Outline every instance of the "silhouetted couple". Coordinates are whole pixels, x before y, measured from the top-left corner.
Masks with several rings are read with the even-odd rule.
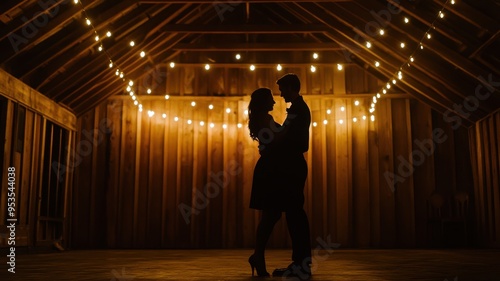
[[[260,157],[255,166],[250,203],[250,208],[262,210],[262,217],[257,229],[255,249],[254,254],[248,259],[252,269],[252,277],[256,268],[257,275],[262,277],[269,276],[266,267],[264,254],[266,245],[277,221],[281,218],[282,212],[285,212],[288,229],[292,242],[292,263],[287,267],[274,270],[273,276],[280,276],[295,277],[305,281],[311,274],[311,250],[308,218],[304,210],[304,187],[308,170],[306,161],[303,154],[308,150],[309,140],[309,129],[311,121],[311,114],[309,108],[300,94],[300,81],[296,74],[286,74],[277,81],[281,95],[287,103],[292,102],[283,125],[276,123],[270,113],[275,103],[271,90],[267,88],[260,88],[252,93],[250,102],[248,107],[250,136],[259,142],[259,149]]]

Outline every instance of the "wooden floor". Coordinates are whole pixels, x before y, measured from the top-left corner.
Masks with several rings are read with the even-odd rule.
[[[23,254],[16,256],[16,274],[7,273],[5,257],[2,253],[0,280],[110,280],[114,281],[149,280],[253,280],[247,259],[251,252],[248,248],[240,250],[108,250],[70,251],[42,254]],[[500,250],[342,250],[338,250],[316,252],[314,261],[312,280],[318,281],[329,280],[412,280],[461,281],[500,280]],[[290,250],[269,250],[266,255],[268,271],[288,265]],[[282,280],[276,277],[264,280]]]

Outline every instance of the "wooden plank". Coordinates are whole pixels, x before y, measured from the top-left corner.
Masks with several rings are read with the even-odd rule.
[[[500,112],[497,111],[492,117],[490,124],[490,128],[491,134],[490,142],[492,143],[492,152],[491,157],[493,158],[492,187],[494,192],[494,196],[495,220],[496,237],[494,238],[495,244],[494,246],[498,246],[500,243],[500,180],[498,175],[500,175],[500,130],[497,129],[500,127]],[[497,144],[495,148],[495,143]]]
[[[61,126],[64,128],[74,130],[76,129],[76,116],[70,111],[62,107],[55,102],[31,88],[19,80],[2,69],[0,69],[0,94],[16,102],[25,106],[31,110],[43,116]]]
[[[349,208],[350,203],[349,202],[352,198],[349,197],[349,190],[352,186],[349,186],[349,172],[350,168],[349,163],[349,157],[350,151],[348,151],[349,147],[348,129],[346,121],[347,119],[347,115],[346,111],[337,110],[342,107],[346,108],[346,100],[336,100],[335,107],[335,114],[337,121],[343,120],[342,124],[339,123],[336,128],[336,133],[337,139],[336,146],[337,156],[336,154],[337,168],[336,174],[337,176],[336,182],[337,190],[337,199],[336,203],[337,207],[337,241],[343,245],[347,246],[351,246],[351,239],[350,218],[352,215]]]
[[[134,219],[135,208],[134,203],[135,171],[136,164],[137,134],[138,119],[136,107],[126,102],[123,106],[121,129],[122,134],[121,135],[120,166],[119,171],[120,175],[119,190],[119,202],[118,211],[121,215],[118,232],[120,233],[118,241],[121,247],[133,247]]]
[[[371,247],[380,247],[381,243],[381,198],[380,200],[381,192],[380,177],[381,173],[379,165],[379,132],[381,131],[379,128],[379,119],[372,123],[369,118],[366,118],[366,110],[359,122],[367,122],[368,132],[369,173],[370,199],[370,210],[371,218],[370,222],[371,226],[370,233],[371,231]],[[361,106],[365,107],[370,104],[370,100],[365,99],[363,100],[359,100]],[[382,188],[386,188],[383,185]]]
[[[307,176],[312,178],[310,189],[308,193],[310,215],[311,219],[310,226],[311,237],[323,237],[324,219],[325,214],[323,209],[325,196],[323,194],[324,182],[323,184],[324,168],[327,168],[322,165],[324,151],[323,142],[324,133],[326,125],[321,122],[316,128],[310,136],[311,140],[311,145],[309,149],[309,153],[312,154],[311,161],[307,164],[311,166],[311,173]],[[325,111],[324,106],[320,100],[315,99],[310,101],[309,105],[311,110],[311,116],[313,120],[325,120]]]
[[[163,223],[162,216],[163,177],[164,152],[163,147],[165,131],[164,121],[162,116],[163,110],[163,103],[153,102],[151,107],[155,114],[152,118],[148,120],[150,129],[150,145],[149,154],[147,155],[148,176],[147,175],[149,190],[147,196],[147,215],[146,213],[147,220],[146,237],[145,246],[148,248],[158,248],[161,246],[162,234],[161,228]]]
[[[411,102],[411,132],[413,140],[412,147],[412,151],[422,152],[425,157],[415,170],[413,176],[415,207],[415,234],[417,247],[430,246],[426,243],[427,235],[427,218],[426,201],[431,195],[435,188],[434,163],[434,150],[435,146],[432,133],[432,115],[430,107],[418,101],[415,100]]]
[[[410,112],[408,100],[399,99],[393,100],[392,105],[393,135],[393,152],[396,156],[395,163],[398,173],[397,175],[403,178],[401,181],[398,181],[395,191],[396,225],[397,240],[396,244],[405,247],[413,247],[415,242],[414,211],[413,188],[413,173],[416,166],[414,160],[419,161],[425,159],[424,157],[415,156],[414,151],[411,151],[411,133]]]
[[[380,202],[380,227],[381,231],[380,236],[380,247],[394,247],[396,244],[396,227],[395,204],[395,196],[394,194],[395,188],[392,184],[393,179],[393,175],[397,175],[398,172],[394,165],[393,136],[392,117],[392,107],[391,100],[386,100],[382,99],[377,104],[377,113],[379,141],[379,160]]]
[[[107,228],[107,247],[112,248],[116,248],[118,245],[118,237],[120,226],[120,219],[121,215],[118,208],[120,205],[120,190],[119,186],[120,178],[120,165],[121,161],[120,156],[121,146],[122,124],[123,102],[119,100],[111,100],[107,102],[107,127],[110,131],[109,150],[109,176],[107,194]]]
[[[25,123],[24,144],[22,156],[22,165],[20,168],[22,169],[17,177],[21,179],[20,183],[18,183],[20,188],[18,190],[17,195],[19,202],[18,208],[19,212],[19,221],[18,221],[20,225],[27,225],[29,222],[29,208],[30,188],[32,180],[32,170],[31,172],[32,165],[31,160],[33,153],[32,148],[32,144],[34,140],[33,132],[34,114],[31,110],[26,110]]]
[[[166,205],[167,209],[166,218],[166,236],[167,240],[165,244],[169,247],[176,247],[176,242],[178,225],[178,221],[180,220],[187,224],[185,219],[190,220],[190,213],[187,213],[192,209],[179,209],[182,207],[190,208],[192,206],[187,202],[181,202],[178,197],[177,180],[178,182],[178,166],[180,166],[180,162],[178,161],[180,152],[178,148],[180,146],[179,142],[182,141],[178,136],[180,130],[180,126],[179,122],[173,119],[178,115],[179,106],[178,102],[167,101],[166,106],[169,116],[167,123],[168,127],[168,146],[166,147],[167,155],[167,171],[166,186],[167,198]]]
[[[486,221],[488,242],[492,243],[495,236],[494,231],[494,207],[490,198],[493,198],[493,193],[491,181],[492,181],[491,164],[491,149],[489,141],[489,136],[491,132],[488,131],[487,119],[480,123],[481,131],[482,135],[480,140],[483,146],[483,150],[484,156],[483,155],[484,179],[483,186],[486,200],[484,206],[486,213]]]
[[[13,152],[12,145],[12,137],[14,128],[13,127],[13,122],[6,122],[5,132],[4,153],[4,158],[2,159],[3,163],[2,167],[4,167],[3,171],[0,171],[3,174],[2,179],[6,179],[7,179],[8,168],[13,167],[11,162],[11,156]],[[7,196],[1,196],[0,207],[0,217],[4,222],[7,218]],[[14,103],[8,100],[7,101],[6,116],[6,120],[14,120]],[[8,186],[6,180],[4,180],[0,185],[2,190],[7,190]],[[14,167],[17,171],[21,167]]]
[[[371,227],[371,214],[370,201],[371,193],[369,182],[370,177],[368,164],[369,162],[368,155],[369,151],[368,128],[368,120],[363,120],[360,118],[366,111],[365,107],[353,106],[353,100],[350,100],[349,107],[352,108],[352,118],[345,120],[352,125],[352,185],[354,232],[354,242],[356,247],[365,248],[370,246],[371,235],[370,231]],[[357,118],[355,123],[353,117]]]
[[[184,203],[192,208],[194,216],[199,214],[194,205],[194,197],[191,177],[193,169],[192,165],[193,139],[192,124],[188,124],[188,119],[192,120],[192,112],[190,109],[190,104],[187,102],[179,103],[179,112],[181,117],[179,121],[178,144],[178,151],[177,160],[179,164],[177,167],[177,198],[180,203]],[[176,239],[176,244],[181,247],[190,247],[191,243],[191,224],[193,219],[192,217],[190,222],[186,222],[183,220],[179,220],[178,223],[177,234],[179,238]]]
[[[326,227],[326,231],[331,237],[332,241],[337,241],[337,227],[338,215],[336,206],[337,198],[337,189],[340,188],[336,185],[337,179],[337,138],[336,134],[337,130],[337,126],[341,126],[336,118],[335,112],[339,109],[336,104],[334,99],[329,99],[328,105],[332,112],[329,122],[331,125],[326,127],[326,141],[328,144],[326,147],[325,155],[327,163],[326,172],[328,176],[327,181],[327,185],[328,187],[325,196],[328,200],[327,211],[327,217],[328,223]],[[319,129],[311,125],[312,131]]]
[[[149,175],[151,169],[150,164],[151,131],[150,127],[154,116],[150,117],[147,110],[151,110],[152,101],[141,101],[145,110],[139,113],[137,133],[138,136],[136,160],[136,168],[135,205],[136,206],[134,215],[135,223],[135,239],[134,246],[140,248],[144,248],[147,242],[146,241],[151,239],[147,233],[149,219],[147,206],[151,203],[148,199],[152,187],[150,186]]]
[[[33,123],[33,136],[34,136],[32,144],[31,167],[31,180],[29,189],[30,191],[30,198],[28,220],[29,228],[33,230],[36,229],[37,221],[38,192],[38,186],[41,178],[40,171],[39,166],[40,168],[42,150],[43,146],[40,144],[43,143],[42,136],[42,132],[43,121],[41,116],[35,113]],[[35,240],[35,233],[32,231],[30,234],[30,240],[32,245]],[[69,233],[71,233],[71,228],[69,228]]]
[[[210,118],[215,125],[211,132],[211,156],[209,162],[208,176],[211,182],[215,183],[213,192],[214,194],[207,209],[208,216],[207,220],[207,224],[211,226],[208,230],[208,234],[207,236],[212,238],[207,244],[208,247],[212,247],[219,248],[223,246],[223,241],[224,237],[223,228],[225,227],[223,223],[223,199],[222,190],[224,182],[220,181],[218,175],[223,172],[224,164],[224,140],[225,134],[222,126],[224,122],[224,101],[216,100],[218,101],[213,103],[215,109],[211,111]]]

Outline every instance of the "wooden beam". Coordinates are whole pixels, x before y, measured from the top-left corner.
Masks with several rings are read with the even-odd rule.
[[[61,6],[52,5],[44,11],[39,7],[35,7],[25,13],[31,15],[41,13],[46,15],[46,17],[40,16],[23,22],[22,17],[13,22],[14,27],[8,27],[1,31],[0,32],[1,41],[0,45],[4,51],[0,54],[0,61],[7,62],[18,56],[30,48],[39,44],[54,34],[74,19],[82,11],[81,7],[71,4],[71,6],[63,11]],[[34,22],[41,17],[47,21],[44,25],[36,23],[41,27],[37,27]],[[86,7],[91,7],[93,2],[97,1],[83,0]],[[29,27],[29,35],[19,31]],[[57,10],[59,14],[55,14]],[[11,38],[18,38],[15,40]]]
[[[51,75],[66,64],[72,58],[78,57],[78,55],[93,47],[98,43],[93,39],[94,31],[81,23],[82,22],[75,21],[65,28],[69,32],[52,36],[59,39],[55,44],[52,40],[45,40],[50,42],[44,42],[36,47],[36,56],[29,52],[25,55],[17,58],[12,61],[13,69],[11,73],[22,79],[27,78],[27,81],[33,81],[28,77],[32,74],[36,72],[35,79],[40,82],[30,84],[35,88],[39,86],[41,82],[43,82],[47,76]],[[120,17],[137,7],[135,0],[128,0],[119,3],[114,7],[101,14],[99,18],[105,19],[104,21],[94,22],[95,30],[103,30],[113,23]],[[37,70],[46,65],[42,73],[36,73]],[[143,10],[139,9],[140,13],[147,11],[145,6]]]
[[[173,3],[180,4],[207,4],[214,5],[218,4],[212,0],[139,0],[139,3],[144,4],[169,4]],[[219,1],[221,5],[228,5],[235,6],[242,3],[276,3],[276,1],[268,0],[246,0],[244,1]],[[349,2],[354,0],[295,0],[297,1],[289,0],[283,0],[282,2]]]
[[[40,89],[50,97],[56,100],[62,100],[62,96],[69,94],[68,90],[77,87],[77,85],[84,85],[90,81],[92,81],[97,77],[93,76],[88,77],[89,74],[93,73],[95,75],[95,68],[98,66],[109,63],[106,58],[103,59],[104,55],[96,56],[91,60],[86,62],[86,64],[82,67],[74,64],[71,55],[76,55],[69,52],[64,57],[66,60],[66,64],[70,64],[75,66],[71,68],[74,71],[68,71],[64,65],[60,67],[65,69],[67,74],[64,78],[60,78],[56,81],[51,81],[43,85]],[[107,52],[114,55],[119,54],[131,49],[127,41],[131,38],[135,38],[137,46],[140,47],[140,42],[136,39],[145,36],[144,30],[137,29],[137,20],[130,23],[132,25],[128,28],[136,28],[131,34],[126,32],[120,37],[122,38],[116,40],[113,45],[107,48]],[[146,22],[142,25],[145,30],[149,30],[164,21],[168,20],[185,10],[183,9],[175,9],[178,11],[174,11],[166,7],[159,10],[161,11],[155,18],[148,20],[140,20],[140,22]],[[122,66],[119,64],[120,59],[117,57],[112,59],[115,61],[115,65]],[[87,41],[91,45],[91,37]],[[61,63],[65,63],[62,59]],[[159,9],[154,7],[153,8],[158,10]]]
[[[67,129],[76,130],[76,116],[69,110],[65,108],[38,92],[37,92],[2,69],[0,69],[0,94],[22,105]]]
[[[187,33],[216,34],[270,34],[293,33],[321,33],[326,31],[326,27],[324,25],[314,24],[274,24],[270,26],[269,24],[245,24],[241,25],[227,24],[201,25],[195,24],[191,25],[187,24],[167,24],[160,30],[164,32]]]
[[[180,43],[172,47],[173,50],[186,51],[220,51],[224,52],[231,51],[339,51],[343,49],[339,44],[335,43],[292,43],[294,44],[286,43],[238,43],[230,42],[224,43],[204,43],[192,44]]]
[[[490,18],[485,14],[477,10],[473,7],[467,4],[466,1],[460,1],[460,3],[453,5],[447,5],[446,10],[457,16],[462,20],[474,26],[480,30],[485,33],[494,33],[498,28],[498,24],[495,20]],[[432,0],[436,3],[442,6],[447,0]],[[495,9],[495,6],[496,5],[489,5],[488,9]]]
[[[5,15],[9,13],[13,10],[19,7],[23,4],[23,1],[11,0],[5,0],[1,2],[0,3],[0,11],[2,11],[0,15],[1,16]]]
[[[434,57],[434,53],[427,54],[425,49],[422,55],[418,55],[417,62],[411,65],[421,72],[428,76],[428,81],[433,81],[434,88],[439,92],[450,93],[446,95],[452,97],[448,98],[456,103],[461,103],[469,94],[474,92],[476,85],[467,80],[461,80],[450,74],[454,72],[452,65],[439,63],[439,57],[433,58],[428,58],[428,56]],[[399,60],[407,60],[409,55],[406,49],[395,47],[407,39],[403,34],[398,38],[398,32],[391,31],[391,36],[387,36],[384,40],[370,40],[368,37],[367,40],[372,41],[372,49],[375,53],[378,47],[388,54],[392,54]],[[357,17],[368,18],[372,15],[363,7],[356,9],[354,13],[341,5],[336,5],[335,9],[331,8],[334,4],[328,6],[317,4],[330,11],[335,11],[337,16],[350,25],[350,28],[355,29],[364,25],[366,20],[360,21]],[[489,104],[481,103],[482,110],[488,111],[492,111]],[[384,7],[378,6],[369,6],[370,10],[380,10]],[[418,42],[414,42],[414,48],[418,47]],[[409,46],[411,42],[405,42]]]
[[[487,77],[490,73],[472,62],[458,53],[454,50],[449,48],[437,40],[427,40],[423,42],[424,48],[428,48],[437,54],[446,61],[462,71],[472,78],[485,85],[492,88],[495,88],[495,86],[490,84],[482,78]],[[388,2],[401,8],[403,12],[404,12],[411,16],[418,16],[404,7],[400,5],[397,1],[393,0],[388,0]],[[414,34],[418,34],[419,30],[411,26],[405,28],[407,33]],[[391,27],[396,26],[395,24],[391,24]]]

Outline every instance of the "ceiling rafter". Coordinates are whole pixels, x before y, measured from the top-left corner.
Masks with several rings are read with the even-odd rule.
[[[155,51],[160,53],[176,44],[181,40],[190,35],[188,34],[182,34],[172,33],[168,39],[169,40],[162,40],[163,42],[156,42],[161,39],[157,37],[151,38],[149,42],[142,43],[143,47],[151,47],[149,50],[151,56],[155,56]],[[144,71],[143,67],[148,60],[136,60],[132,59],[132,56],[127,53],[119,57],[132,60],[129,64],[123,63],[128,67],[123,71],[132,72],[137,70]],[[85,98],[97,96],[102,96],[102,90],[96,90],[95,87],[90,86],[90,80],[87,84],[88,86],[86,92],[82,93],[79,97],[71,101],[70,107],[72,103],[76,104],[75,110],[78,112],[80,98]],[[213,7],[207,7],[201,12],[192,10],[181,19],[178,21],[181,23],[191,23],[197,19],[201,15],[205,15],[207,10]],[[104,80],[109,79],[116,79],[115,73],[110,71],[99,78]],[[105,95],[110,96],[122,91],[124,89],[120,87],[107,92]],[[165,16],[158,15],[157,17],[151,19],[150,25],[157,19],[161,19],[165,22]],[[130,80],[134,78],[131,74],[127,74]],[[190,5],[185,5],[183,9],[187,9]],[[123,62],[117,61],[118,64]],[[143,29],[138,29],[139,31]],[[166,47],[164,41],[166,42]],[[82,87],[86,85],[82,85]]]
[[[18,65],[18,69],[13,70],[20,78],[30,80],[28,77],[35,73],[38,82],[34,84],[37,89],[45,79],[42,77],[46,77],[61,68],[72,58],[77,57],[85,51],[99,43],[93,39],[94,32],[77,20],[72,23],[77,25],[77,28],[70,26],[65,29],[70,29],[64,34],[57,34],[58,39],[56,43],[46,44],[47,46],[38,45],[25,55],[20,57],[13,62],[14,65]],[[97,30],[104,29],[119,18],[121,13],[122,16],[137,8],[136,0],[128,0],[119,3],[117,6],[102,13],[99,18],[104,19],[93,21]],[[48,64],[41,73],[36,71]]]
[[[34,30],[33,36],[24,37],[26,36],[23,32],[22,35],[16,35],[21,37],[12,37],[19,41],[12,41],[15,39],[6,38],[1,42],[2,50],[7,45],[11,45],[12,48],[8,48],[8,51],[5,51],[0,54],[0,61],[7,63],[11,60],[20,55],[32,47],[37,45],[46,40],[54,34],[58,32],[61,28],[71,22],[75,16],[81,12],[81,8],[72,4],[69,8],[63,11],[61,15],[57,15],[52,19],[48,20],[46,24]],[[16,31],[24,26],[24,24],[8,33],[7,36],[11,35]],[[96,1],[84,0],[90,7],[93,1],[95,5]],[[50,9],[46,9],[44,13],[50,13]],[[57,6],[58,9],[61,9],[61,6]],[[16,44],[14,47],[12,42]],[[23,43],[22,46],[18,44]]]
[[[77,65],[66,71],[66,72],[71,74],[63,78],[63,83],[51,83],[44,86],[44,89],[49,96],[59,101],[65,101],[59,98],[66,93],[68,99],[67,93],[73,88],[80,84],[80,88],[101,76],[94,74],[93,68],[99,65],[106,65],[110,62],[103,58],[106,54],[101,52],[101,55],[95,57],[91,60],[87,61],[87,63],[83,68]],[[121,38],[113,42],[113,46],[109,47],[107,51],[115,62],[115,65],[121,65],[123,55],[116,55],[131,52],[137,52],[137,48],[140,48],[141,40],[136,40],[146,35],[139,27],[139,30],[136,26],[134,30],[124,33]],[[130,24],[135,27],[137,21],[142,22],[145,30],[163,22],[171,19],[184,11],[188,7],[184,6],[180,9],[178,7],[169,6],[167,7],[149,7],[148,10],[155,10],[159,12],[156,17],[149,19],[142,16]],[[137,46],[133,49],[128,45],[130,37],[137,41]]]
[[[453,72],[453,69],[446,68],[436,60],[429,59],[425,56],[420,56],[417,58],[417,63],[412,63],[413,67],[429,77],[428,80],[433,82],[435,88],[444,93],[448,92],[453,93],[451,100],[455,102],[455,103],[460,102],[467,96],[465,93],[469,93],[474,91],[474,86],[461,80],[454,80],[453,77],[448,74]],[[418,48],[418,42],[414,42],[414,46],[410,46],[406,48],[398,48],[400,42],[405,41],[401,39],[398,40],[396,34],[392,31],[391,36],[384,36],[383,40],[374,39],[369,41],[373,44],[372,48],[374,51],[378,47],[388,54],[392,54],[396,56],[400,59],[405,60],[409,57],[408,49],[414,48]],[[345,20],[351,18],[350,24],[353,29],[357,26],[362,26],[364,22],[352,18],[356,17],[348,10],[343,7],[336,7],[335,11],[339,11],[337,15]],[[362,18],[369,18],[370,15],[368,9],[362,8],[364,9],[357,9],[357,14]],[[370,5],[368,8],[371,10],[379,10],[383,7]],[[487,107],[491,105],[484,103],[481,105],[485,111],[492,109]],[[326,5],[317,4],[323,7]],[[366,1],[364,5],[368,5]],[[449,94],[445,96],[450,96]]]
[[[439,108],[453,108],[454,102],[440,92],[434,90],[432,85],[425,82],[429,77],[421,73],[413,71],[405,74],[405,78],[401,82],[418,90],[417,94],[424,96],[432,94],[433,105]],[[352,52],[354,55],[354,53],[369,65],[373,65],[374,60],[379,60],[382,65],[376,69],[386,74],[389,78],[393,77],[403,62],[394,60],[390,54],[378,54],[369,49],[364,51]],[[332,25],[332,29],[329,33],[335,41],[339,42],[339,44],[345,44],[346,49],[353,51],[358,49],[363,51],[364,47],[349,34],[353,30],[346,26],[334,28]],[[333,24],[338,20],[329,14],[322,8],[313,4],[300,4],[296,3],[295,5],[311,15],[322,21],[327,25]],[[411,80],[413,83],[411,85],[407,82]],[[390,65],[391,69],[385,67]],[[346,44],[345,42],[350,42],[350,44]]]
[[[458,53],[452,49],[449,48],[436,40],[429,40],[425,42],[424,47],[428,48],[437,54],[446,61],[462,71],[477,81],[477,82],[486,83],[486,86],[495,88],[489,82],[485,81],[480,77],[488,77],[489,72],[483,69]],[[408,26],[408,32],[415,34],[419,32],[412,26]],[[403,6],[400,6],[402,10],[410,15],[414,15],[414,13],[410,11]],[[393,4],[398,4],[393,0],[386,0]]]

